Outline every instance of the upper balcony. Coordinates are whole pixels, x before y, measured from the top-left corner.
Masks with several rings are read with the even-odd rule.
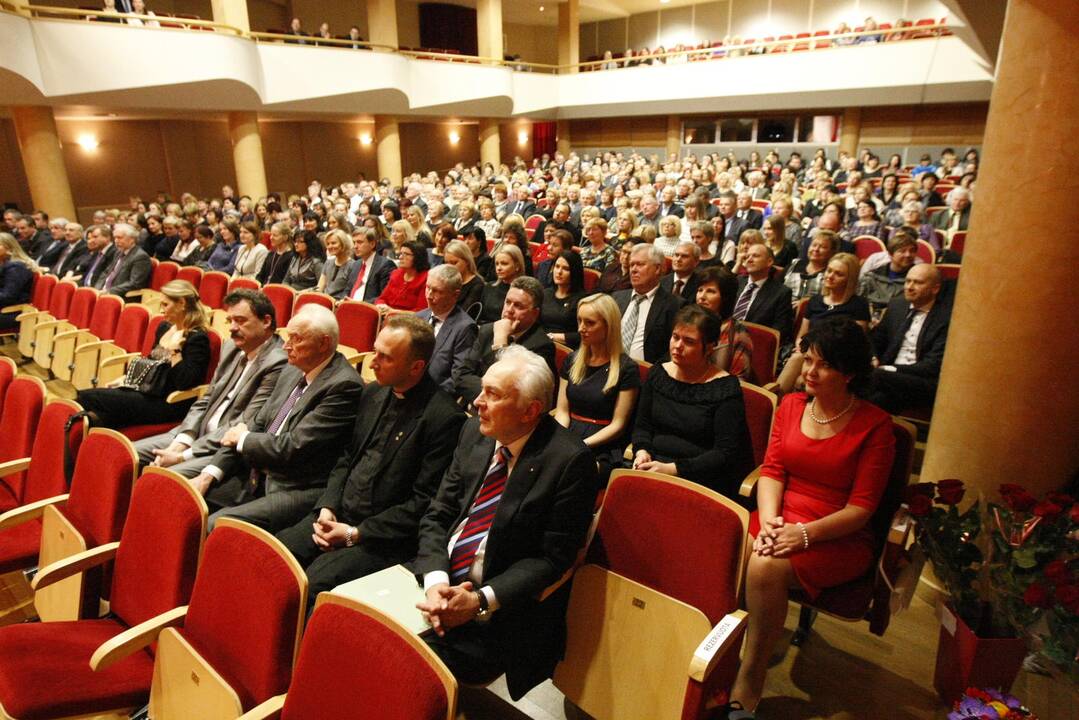
[[[377,47],[364,52],[334,41],[317,46],[289,44],[280,36],[252,33],[205,21],[170,22],[160,17],[163,27],[139,27],[107,22],[88,22],[76,11],[31,7],[32,17],[0,10],[0,85],[9,105],[76,105],[192,111],[256,110],[333,116],[359,114],[554,119],[686,113],[982,101],[989,98],[994,73],[988,63],[958,36],[935,26],[923,29],[919,39],[835,47],[825,38],[783,40],[668,54],[666,64],[599,70],[597,64],[561,67]]]

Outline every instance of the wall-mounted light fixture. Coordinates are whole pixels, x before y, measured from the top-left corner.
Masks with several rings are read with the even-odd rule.
[[[460,140],[460,136],[458,132],[454,130],[455,131],[450,131],[448,138],[451,145],[456,145]]]
[[[366,132],[360,134],[359,138],[359,142],[364,146],[370,146],[373,140],[371,134]]]
[[[99,147],[100,143],[96,136],[88,133],[80,134],[75,142],[86,151],[94,151]]]
[[[528,141],[528,133],[523,130],[518,132],[518,142],[520,146],[526,145]]]

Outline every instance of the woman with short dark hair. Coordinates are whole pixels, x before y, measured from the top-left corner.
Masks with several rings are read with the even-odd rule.
[[[425,245],[417,240],[409,240],[401,245],[398,255],[399,267],[392,272],[386,286],[373,303],[384,311],[390,309],[418,311],[427,307],[425,292],[427,273],[430,267]]]

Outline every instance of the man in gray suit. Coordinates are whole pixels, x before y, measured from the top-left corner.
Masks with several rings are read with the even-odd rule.
[[[457,305],[462,283],[461,275],[455,266],[444,264],[431,269],[428,273],[426,284],[426,299],[429,307],[418,312],[416,316],[431,325],[435,335],[435,343],[433,353],[428,365],[428,373],[440,387],[450,393],[454,392],[453,370],[462,366],[470,351],[477,335],[478,327],[471,317]]]
[[[183,421],[172,431],[143,439],[135,443],[140,463],[170,468],[185,477],[192,478],[200,473],[220,448],[220,440],[228,428],[238,422],[252,422],[273,392],[279,375],[287,363],[287,358],[275,333],[275,314],[273,305],[263,292],[244,289],[231,292],[224,300],[224,307],[228,315],[231,341],[223,347],[220,361],[207,392],[193,404]]]
[[[299,521],[314,505],[326,485],[326,480],[348,442],[363,384],[357,372],[336,349],[339,338],[338,322],[330,310],[313,304],[302,307],[289,321],[285,346],[289,364],[280,375],[273,393],[251,423],[239,422],[224,432],[220,449],[203,471],[191,481],[215,512],[211,518],[211,526],[221,516],[236,517],[266,529],[287,527]]]
[[[152,263],[148,254],[137,246],[139,232],[129,224],[116,224],[113,229],[113,239],[117,251],[112,265],[107,272],[100,275],[100,286],[96,280],[94,286],[100,288],[103,293],[117,295],[123,298],[129,291],[147,288],[150,282],[152,270]]]

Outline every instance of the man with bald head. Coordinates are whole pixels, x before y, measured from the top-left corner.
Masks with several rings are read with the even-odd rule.
[[[931,407],[934,400],[945,348],[951,313],[950,303],[940,298],[942,286],[940,272],[933,264],[923,264],[912,267],[907,273],[903,296],[893,299],[888,305],[884,318],[871,334],[876,353],[872,387],[867,399],[893,414],[907,409]]]

